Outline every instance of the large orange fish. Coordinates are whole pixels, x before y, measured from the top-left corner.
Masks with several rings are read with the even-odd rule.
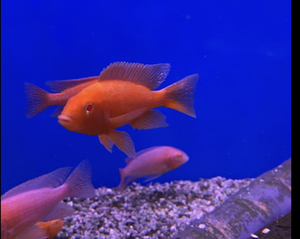
[[[121,181],[119,187],[121,192],[125,189],[126,185],[135,180],[139,178],[145,177],[145,181],[148,181],[158,177],[165,173],[169,171],[177,168],[188,161],[189,157],[182,151],[176,148],[168,146],[158,146],[143,150],[137,153],[136,158],[127,158],[126,161],[127,166],[123,169],[119,169],[121,177]]]
[[[30,118],[36,115],[50,106],[61,105],[59,106],[64,106],[69,98],[75,95],[80,91],[91,84],[95,83],[99,80],[99,76],[95,76],[91,77],[84,78],[71,80],[53,81],[49,81],[45,83],[51,90],[51,91],[56,93],[50,93],[30,83],[24,83],[25,91],[26,95],[28,99],[26,109],[26,117]],[[56,116],[60,113],[62,109],[58,107],[58,110],[52,116]]]
[[[90,165],[84,160],[71,174],[64,183],[64,181],[70,170],[70,168],[61,168],[50,173],[28,181],[10,190],[1,197],[1,239],[24,238],[29,238],[34,239],[41,238],[45,238],[46,232],[40,227],[34,224],[41,221],[48,221],[68,216],[73,214],[74,209],[61,201],[67,197],[80,197],[87,198],[95,196],[95,190],[91,183],[91,172]]]
[[[39,222],[34,225],[41,227],[46,233],[47,237],[47,239],[53,239],[58,233],[62,228],[63,226],[63,220],[61,219],[57,219],[55,220],[44,222]]]
[[[195,85],[198,79],[198,74],[191,75],[161,90],[153,91],[156,88],[163,82],[169,72],[170,64],[164,64],[145,65],[137,63],[115,62],[102,71],[99,77],[99,81],[85,88],[74,96],[70,98],[58,118],[59,123],[68,130],[84,134],[93,135],[98,135],[101,142],[110,153],[114,144],[127,155],[131,157],[135,157],[135,152],[134,145],[129,135],[125,132],[115,131],[116,128],[129,124],[134,128],[141,129],[148,129],[162,127],[166,127],[165,116],[158,111],[152,110],[157,107],[162,106],[174,109],[191,116],[195,118],[195,114],[193,106]]]

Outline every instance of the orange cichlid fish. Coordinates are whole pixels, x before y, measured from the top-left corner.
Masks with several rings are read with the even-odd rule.
[[[54,220],[46,222],[39,222],[34,225],[41,227],[46,233],[47,237],[47,239],[53,239],[58,233],[62,228],[63,226],[63,220],[61,219],[57,219],[55,220]]]
[[[145,181],[149,181],[160,176],[165,173],[169,171],[177,168],[188,161],[189,158],[186,153],[176,148],[168,146],[155,146],[138,152],[135,158],[127,158],[126,161],[127,166],[123,169],[119,169],[121,177],[121,181],[119,187],[121,192],[125,189],[126,185],[135,180],[139,178],[146,177]]]
[[[50,106],[61,105],[59,106],[64,106],[68,100],[70,98],[86,87],[92,84],[97,82],[99,80],[99,76],[95,76],[91,77],[84,78],[71,80],[55,81],[50,81],[45,83],[51,90],[51,91],[56,93],[50,93],[30,83],[24,83],[25,91],[26,95],[28,99],[26,109],[26,117],[30,118],[36,115]],[[62,108],[58,108],[53,115],[55,117],[61,112]]]
[[[90,135],[98,135],[100,141],[110,153],[114,144],[122,151],[130,157],[135,157],[135,150],[134,145],[129,135],[125,132],[116,131],[115,129],[128,124],[137,129],[149,129],[168,126],[162,113],[152,109],[162,106],[174,109],[196,118],[193,106],[195,85],[198,79],[198,74],[191,75],[161,90],[153,91],[156,88],[163,82],[169,72],[170,64],[163,64],[145,65],[138,63],[115,62],[111,64],[101,72],[98,82],[86,87],[77,94],[70,98],[58,118],[59,123],[67,129],[79,133]]]
[[[89,163],[86,161],[82,161],[74,170],[66,180],[65,179],[71,169],[67,167],[58,169],[50,173],[28,181],[10,190],[1,196],[1,239],[11,239],[16,238],[20,239],[31,238],[31,239],[46,238],[47,232],[40,227],[35,225],[37,222],[46,221],[62,218],[74,214],[74,209],[61,201],[67,197],[76,197],[89,198],[95,196],[95,190],[91,183],[91,169]]]

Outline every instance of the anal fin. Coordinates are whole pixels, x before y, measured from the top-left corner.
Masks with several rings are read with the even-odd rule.
[[[102,143],[107,150],[111,152],[113,144],[114,144],[129,157],[135,157],[135,148],[133,142],[131,138],[127,133],[123,131],[118,131],[114,130],[105,135],[99,135],[100,142]]]

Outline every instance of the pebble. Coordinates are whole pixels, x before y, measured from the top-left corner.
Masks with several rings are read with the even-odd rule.
[[[262,231],[263,234],[266,234],[270,232],[270,229],[266,228],[265,227]]]
[[[143,186],[134,182],[121,193],[117,188],[108,188],[102,187],[97,189],[96,197],[85,200],[74,198],[68,198],[63,201],[67,203],[76,210],[72,216],[64,219],[64,225],[61,231],[57,235],[56,239],[77,238],[113,238],[127,239],[134,238],[170,238],[180,231],[184,230],[191,220],[202,217],[203,215],[212,211],[230,196],[236,192],[242,187],[246,186],[250,183],[251,179],[244,179],[240,180],[226,179],[219,176],[211,179],[201,179],[197,182],[185,181],[174,181],[162,184],[158,183]],[[198,228],[205,228],[205,224],[200,224]]]

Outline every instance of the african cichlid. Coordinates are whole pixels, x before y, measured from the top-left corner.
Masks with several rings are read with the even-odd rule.
[[[54,105],[64,106],[69,98],[73,96],[86,87],[92,84],[97,82],[99,80],[99,76],[89,77],[85,78],[68,80],[56,81],[49,81],[45,83],[51,90],[51,91],[56,93],[50,93],[30,83],[25,83],[24,86],[26,95],[28,99],[26,109],[26,117],[30,118],[36,115],[50,106],[56,106]],[[52,116],[57,116],[61,112],[62,108],[60,106],[55,112]]]
[[[95,190],[91,183],[91,169],[89,163],[86,161],[82,161],[74,170],[66,180],[65,179],[71,169],[67,167],[58,169],[50,173],[28,181],[6,192],[1,198],[1,239],[11,239],[15,238],[22,239],[29,238],[34,239],[41,238],[45,238],[46,232],[41,227],[34,225],[38,222],[43,221],[48,221],[65,217],[73,214],[74,209],[61,201],[67,197],[76,197],[89,198],[95,196]]]
[[[160,176],[165,173],[175,169],[187,162],[189,158],[186,153],[176,148],[168,146],[155,146],[138,152],[135,158],[128,158],[125,160],[127,165],[124,169],[119,169],[121,177],[121,181],[119,187],[121,192],[125,189],[126,185],[135,180],[139,178],[145,178],[145,181],[149,181]]]
[[[37,226],[41,228],[45,231],[47,236],[46,238],[49,239],[53,239],[58,233],[62,228],[63,226],[63,220],[61,219],[57,219],[55,220],[44,222],[39,222],[35,224]]]
[[[194,100],[194,91],[198,78],[198,74],[190,75],[175,83],[161,90],[152,91],[162,83],[168,74],[170,68],[170,64],[161,64],[147,65],[136,63],[117,62],[111,64],[101,72],[98,82],[86,87],[77,94],[70,98],[58,118],[59,123],[67,129],[79,133],[90,135],[98,135],[100,141],[110,153],[114,144],[122,151],[130,157],[135,157],[135,151],[134,145],[129,135],[125,132],[116,131],[115,129],[128,124],[137,129],[149,129],[168,126],[162,113],[152,109],[162,106],[174,109],[196,118],[193,106]]]

